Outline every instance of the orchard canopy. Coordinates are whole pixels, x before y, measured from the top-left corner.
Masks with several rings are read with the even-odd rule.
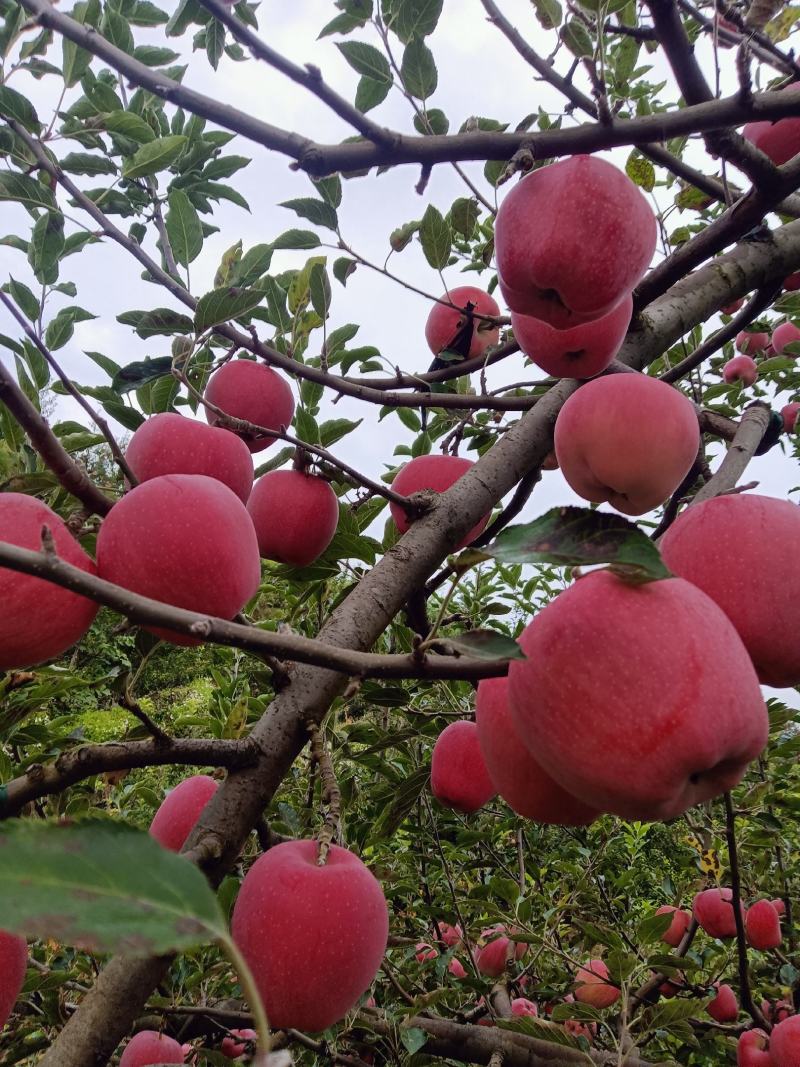
[[[385,1065],[485,1064],[494,1067],[800,1066],[800,773],[800,62],[800,6],[764,0],[0,0],[0,1062],[6,1067]]]

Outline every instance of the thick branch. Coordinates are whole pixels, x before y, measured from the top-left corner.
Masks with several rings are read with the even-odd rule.
[[[738,430],[721,464],[713,476],[698,492],[693,499],[694,504],[710,499],[734,488],[756,451],[766,431],[770,418],[770,408],[757,400],[746,409],[741,419]]]

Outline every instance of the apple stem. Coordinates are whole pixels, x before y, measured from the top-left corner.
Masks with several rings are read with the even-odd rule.
[[[259,1054],[265,1057],[270,1053],[272,1046],[272,1038],[265,1008],[253,975],[245,959],[231,937],[227,935],[219,939],[219,943],[231,961],[237,973],[240,985],[252,1012],[254,1025],[258,1035],[257,1046]]]

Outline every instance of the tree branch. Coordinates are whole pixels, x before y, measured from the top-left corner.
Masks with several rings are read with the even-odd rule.
[[[746,409],[739,424],[739,428],[721,464],[710,480],[695,494],[692,503],[696,504],[726,492],[734,488],[756,451],[767,429],[770,418],[770,408],[762,402],[756,401]]]
[[[746,938],[741,907],[741,886],[735,830],[735,817],[730,792],[725,792],[724,801],[726,817],[726,833],[731,871],[732,904],[736,927],[737,957],[740,996],[743,1008],[747,1011],[757,1026],[769,1030],[769,1026],[760,1009],[754,1002],[750,985]]]

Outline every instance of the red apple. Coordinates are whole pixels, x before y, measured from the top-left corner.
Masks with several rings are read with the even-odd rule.
[[[467,972],[461,963],[460,960],[454,957],[450,961],[448,967],[448,973],[457,979],[462,979],[467,976]]]
[[[758,369],[756,363],[749,355],[738,355],[727,361],[723,367],[723,379],[728,385],[740,381],[744,387],[752,386],[758,378]]]
[[[682,393],[663,382],[639,373],[611,375],[588,382],[568,398],[557,418],[554,436],[555,451],[561,470],[570,487],[583,499],[598,503],[606,501],[626,515],[644,514],[664,502],[683,480],[696,458],[700,441],[699,425],[694,406]]]
[[[745,927],[747,938],[751,946],[758,950],[766,950],[779,947],[782,941],[782,937],[780,925],[780,916],[769,900],[758,900],[747,909],[745,920]]]
[[[419,942],[415,947],[415,959],[421,963],[433,960],[437,958],[438,954],[437,950],[430,945],[424,942]]]
[[[763,353],[770,343],[770,335],[765,332],[752,332],[744,330],[740,332],[735,339],[735,346],[738,352],[748,355],[751,355]]]
[[[170,791],[158,809],[150,825],[149,833],[164,847],[174,852],[180,851],[203,810],[218,788],[218,782],[206,775],[197,775],[185,779]]]
[[[793,1015],[776,1025],[771,1032],[769,1042],[770,1067],[800,1067],[800,1016]]]
[[[682,940],[689,926],[691,920],[691,916],[687,911],[667,905],[659,907],[656,911],[656,915],[671,913],[673,917],[670,925],[660,939],[671,947],[677,947]]]
[[[0,930],[0,1032],[3,1029],[12,1011],[24,984],[27,966],[27,944],[24,938]]]
[[[767,120],[749,123],[744,127],[743,136],[764,153],[777,165],[782,165],[794,157],[800,150],[800,117],[790,117],[775,121]],[[779,91],[795,91],[800,87],[800,83],[796,82]]]
[[[511,319],[514,335],[522,350],[541,369],[551,376],[584,379],[592,378],[607,368],[619,351],[631,320],[633,302],[630,294],[626,294],[617,306],[601,317],[563,329],[556,329],[543,320],[511,312]]]
[[[772,1059],[768,1048],[770,1040],[767,1034],[762,1029],[752,1029],[741,1034],[737,1044],[737,1067],[777,1067],[776,1061]]]
[[[440,298],[450,303],[435,303],[429,314],[425,328],[425,338],[433,354],[438,356],[445,349],[457,352],[465,358],[476,357],[498,343],[500,327],[480,317],[472,317],[473,312],[476,316],[498,317],[501,313],[497,303],[487,292],[472,286],[461,286],[450,290]],[[471,328],[467,336],[466,330],[470,324]]]
[[[726,886],[721,888],[710,888],[695,895],[692,906],[693,914],[699,925],[709,936],[721,939],[735,937],[737,932],[732,899],[732,890]],[[746,920],[746,912],[742,906],[742,915]]]
[[[784,900],[780,898],[776,898],[770,902],[777,913],[779,917],[783,917],[786,913],[786,905]]]
[[[156,1064],[185,1064],[184,1053],[181,1045],[172,1038],[153,1030],[143,1030],[135,1035],[127,1045],[121,1057],[119,1067],[149,1067]]]
[[[463,932],[459,924],[452,925],[447,923],[438,923],[439,939],[442,943],[448,947],[452,947],[458,944],[463,938]]]
[[[230,416],[269,430],[282,430],[289,426],[292,420],[295,406],[291,388],[283,377],[265,364],[246,359],[238,359],[225,364],[212,374],[205,389],[205,399]],[[253,436],[244,433],[239,434],[253,453],[262,451],[274,442],[275,436]],[[209,423],[214,426],[220,418],[214,411],[206,409],[206,416]]]
[[[346,1016],[373,982],[385,952],[388,935],[388,910],[380,884],[357,856],[346,849],[332,845],[324,865],[317,865],[317,843],[310,840],[298,840],[277,844],[255,862],[246,875],[234,908],[231,927],[233,938],[252,971],[273,1029],[293,1028],[313,1032],[324,1030]]]
[[[325,552],[335,535],[339,519],[338,499],[330,484],[323,479],[295,470],[267,472],[256,482],[246,506],[256,530],[261,557],[301,567],[309,566]]]
[[[782,407],[780,412],[783,422],[784,432],[789,433],[794,432],[800,412],[800,403],[796,402],[792,402]]]
[[[431,787],[433,794],[440,803],[459,811],[469,813],[477,811],[495,795],[496,791],[487,771],[479,745],[477,728],[475,723],[464,720],[451,723],[441,732],[434,746],[431,767]]]
[[[791,1000],[781,999],[777,1000],[773,1005],[769,1000],[765,999],[761,1003],[761,1007],[762,1013],[768,1022],[776,1023],[780,1022],[794,1014],[794,1008]]]
[[[581,578],[538,613],[518,640],[527,659],[511,661],[509,672],[509,704],[518,732],[547,772],[564,788],[594,808],[638,820],[666,820],[733,787],[766,745],[769,721],[755,672],[735,630],[717,606],[694,586],[678,578],[633,585],[603,569]]]
[[[478,687],[476,703],[476,720],[479,744],[490,777],[498,793],[518,815],[538,822],[565,825],[585,825],[593,821],[599,813],[581,802],[561,788],[540,766],[525,746],[517,731],[508,706],[508,678],[502,677],[482,680]]]
[[[234,1059],[245,1054],[248,1049],[248,1043],[252,1044],[257,1042],[257,1034],[255,1030],[251,1029],[233,1029],[223,1040],[220,1047],[222,1054]]]
[[[791,344],[797,345],[800,341],[800,329],[794,323],[787,321],[778,326],[773,332],[771,342],[774,352],[778,355],[783,355],[787,346]],[[793,353],[785,353],[790,357]]]
[[[501,203],[495,222],[496,263],[501,290],[511,311],[541,319],[560,329],[609,313],[635,287],[649,265],[656,246],[657,230],[652,208],[635,184],[619,169],[597,156],[578,155],[533,171],[513,188]]]
[[[505,970],[507,957],[518,960],[525,954],[528,946],[524,943],[513,943],[513,932],[499,924],[494,927],[482,932],[481,938],[494,937],[478,950],[476,961],[476,965],[479,972],[490,977],[499,977]],[[511,932],[512,937],[505,936]]]
[[[125,451],[125,458],[139,482],[168,474],[199,474],[218,479],[228,487],[246,504],[253,482],[253,465],[249,449],[236,434],[174,413],[161,413],[150,417],[134,433]]]
[[[511,1007],[512,1015],[523,1017],[528,1016],[533,1017],[537,1017],[539,1013],[537,1004],[525,998],[520,997],[511,1000]]]
[[[800,290],[800,270],[790,275],[784,280],[783,285],[784,290],[789,291],[795,291]]]
[[[0,567],[0,672],[29,666],[58,657],[80,639],[90,627],[98,610],[96,603],[45,580]],[[95,564],[83,550],[60,517],[39,499],[15,492],[5,492],[0,495],[0,540],[28,550],[39,551],[42,546],[42,530],[46,525],[52,535],[56,553],[62,559],[90,575],[96,572]]]
[[[243,504],[229,488],[217,480],[201,475],[164,475],[142,483],[117,502],[103,521],[97,541],[98,572],[101,578],[145,596],[198,613],[232,619],[254,595],[260,584],[260,562],[255,529]],[[173,643],[184,645],[197,643],[194,639],[156,626],[151,631]]]
[[[731,316],[743,306],[744,302],[744,298],[741,298],[721,308],[720,311],[725,314]]]
[[[685,984],[682,974],[676,974],[675,979],[665,981],[659,987],[659,993],[667,999],[672,999],[684,988]]]
[[[620,989],[611,983],[609,979],[609,969],[602,959],[592,959],[583,967],[578,970],[575,981],[575,999],[599,1009],[607,1008],[617,1001],[620,995]]]
[[[800,683],[800,571],[796,563],[800,532],[800,508],[787,501],[751,493],[719,496],[686,509],[670,527],[661,542],[662,555],[669,570],[699,587],[718,604],[736,627],[763,684],[782,688]]]
[[[739,1008],[736,995],[730,985],[717,983],[713,984],[717,995],[711,1000],[706,1009],[709,1015],[716,1021],[720,1023],[733,1022],[737,1020]]]
[[[467,459],[448,455],[435,454],[416,457],[402,467],[392,483],[393,490],[405,497],[422,490],[429,489],[441,493],[450,488],[473,466],[473,462]],[[395,503],[390,501],[390,511],[398,530],[402,534],[406,532],[411,524],[404,509]],[[468,533],[455,548],[463,548],[477,537],[485,527],[489,518],[488,513]]]

